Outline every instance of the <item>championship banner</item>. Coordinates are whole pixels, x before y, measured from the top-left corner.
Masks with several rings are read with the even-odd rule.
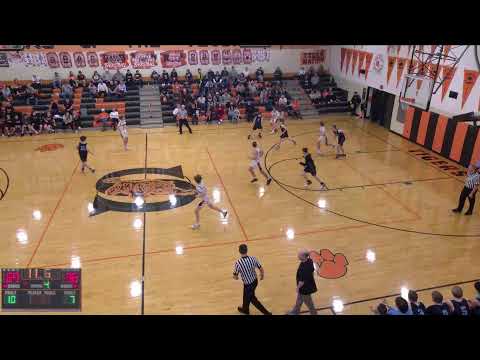
[[[252,61],[255,62],[269,62],[270,58],[270,51],[266,49],[262,48],[255,48],[253,49],[252,50]]]
[[[397,67],[397,82],[396,86],[397,88],[399,84],[403,74],[404,69],[406,65],[406,61],[407,59],[402,58],[398,58]]]
[[[479,72],[474,70],[469,70],[465,69],[464,72],[463,92],[462,97],[462,110],[464,106],[466,102],[478,78],[479,74]]]
[[[373,57],[373,53],[366,52],[365,57],[366,61],[365,72],[365,79],[367,79],[370,67]]]
[[[72,66],[72,62],[70,54],[66,52],[60,52],[59,55],[60,61],[63,68],[71,68]]]
[[[198,60],[197,53],[195,50],[189,50],[188,53],[188,61],[189,65],[196,65],[198,64]]]
[[[48,66],[51,68],[58,68],[60,67],[60,63],[57,54],[53,52],[50,52],[46,54],[47,58]]]
[[[230,65],[232,61],[231,52],[229,49],[223,49],[222,52],[222,61],[223,65]]]
[[[302,52],[300,56],[300,64],[303,65],[309,65],[320,64],[324,62],[325,58],[325,50],[321,50],[312,52]]]
[[[358,50],[353,50],[353,54],[352,58],[353,56],[352,65],[352,75],[353,77],[355,66],[356,68],[356,64],[358,59]]]
[[[252,62],[252,53],[251,49],[243,49],[243,63],[246,64],[251,64]],[[212,57],[212,61],[213,63],[213,59]]]
[[[350,63],[352,55],[352,49],[346,49],[346,73],[348,73]]]
[[[7,53],[0,53],[0,67],[9,67],[9,64],[8,60]]]
[[[171,51],[166,51],[161,53],[160,55],[162,66],[162,67],[167,68],[175,68],[183,66],[187,64],[186,55],[186,53],[182,50],[169,50]]]
[[[201,65],[209,65],[209,54],[208,50],[200,50],[199,53],[199,60]]]
[[[211,51],[211,59],[212,65],[220,65],[221,63],[221,51],[216,49]]]
[[[44,66],[48,66],[48,63],[46,57],[43,53],[33,53],[27,52],[29,53],[23,53],[22,56],[22,61],[25,66],[32,66],[37,67]]]
[[[87,59],[89,67],[99,67],[99,60],[96,52],[87,52]]]
[[[392,56],[388,56],[388,60],[387,75],[387,84],[388,84],[390,79],[393,68],[396,62],[397,58]]]
[[[135,69],[149,69],[156,66],[157,64],[157,59],[154,51],[135,51],[137,52],[130,53],[130,57],[132,66]]]
[[[234,49],[232,52],[232,58],[233,64],[234,64],[238,65],[242,63],[242,59],[243,57],[240,49]]]
[[[363,68],[365,59],[366,52],[362,51],[359,51],[359,63],[358,72],[358,76],[360,76],[360,70]]]
[[[346,53],[346,49],[345,48],[341,48],[341,71],[343,71],[344,62]]]
[[[74,52],[73,55],[75,65],[77,68],[81,68],[86,67],[86,62],[84,54],[81,52]]]
[[[14,64],[22,64],[23,62],[22,56],[20,53],[14,52],[9,52],[7,55],[7,56],[9,63]]]
[[[442,93],[441,100],[442,102],[449,88],[457,69],[456,67],[448,66],[443,65],[445,66],[442,66],[442,75],[443,79],[442,88]]]
[[[127,67],[129,66],[127,53],[123,52],[108,52],[100,54],[101,64],[104,69],[115,70]]]

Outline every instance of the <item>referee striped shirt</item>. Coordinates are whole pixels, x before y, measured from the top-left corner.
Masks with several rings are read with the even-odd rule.
[[[234,275],[240,275],[244,284],[247,285],[251,284],[257,279],[257,275],[255,269],[256,268],[260,269],[261,265],[258,260],[254,257],[250,256],[243,256],[236,261],[234,268]]]
[[[465,187],[467,187],[469,189],[473,189],[475,186],[480,184],[480,174],[475,172],[476,173],[468,174],[465,183]]]

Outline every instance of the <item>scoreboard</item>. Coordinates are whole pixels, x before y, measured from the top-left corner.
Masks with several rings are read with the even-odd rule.
[[[57,311],[81,311],[81,269],[43,269],[30,268],[26,269],[1,269],[2,311],[24,310],[25,311],[46,310]]]

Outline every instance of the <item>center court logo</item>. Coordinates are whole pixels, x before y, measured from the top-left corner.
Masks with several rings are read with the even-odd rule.
[[[318,252],[316,251],[312,251],[308,254],[316,266],[316,271],[319,276],[326,279],[337,279],[343,277],[347,272],[347,268],[348,262],[346,258],[342,253],[338,253],[334,254],[328,249],[323,249]]]
[[[121,170],[107,174],[98,180],[96,184],[97,195],[95,197],[93,204],[94,211],[89,216],[94,216],[108,211],[131,212],[144,212],[163,211],[187,205],[195,199],[195,188],[183,174],[181,166],[178,166],[167,169],[163,168],[137,168]],[[143,197],[144,203],[139,206],[133,200],[137,197]]]

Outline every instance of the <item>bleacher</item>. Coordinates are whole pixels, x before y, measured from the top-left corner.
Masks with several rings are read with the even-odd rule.
[[[332,88],[333,95],[336,97],[336,101],[328,103],[324,102],[317,104],[311,103],[315,107],[319,114],[328,113],[349,112],[348,99],[348,91],[338,88],[336,83],[332,76],[328,74],[323,75],[319,75],[320,80],[317,86],[317,91],[322,91],[326,89]],[[308,95],[312,92],[312,88],[309,82],[305,81],[303,82],[299,81],[300,85],[304,90],[307,95]]]

